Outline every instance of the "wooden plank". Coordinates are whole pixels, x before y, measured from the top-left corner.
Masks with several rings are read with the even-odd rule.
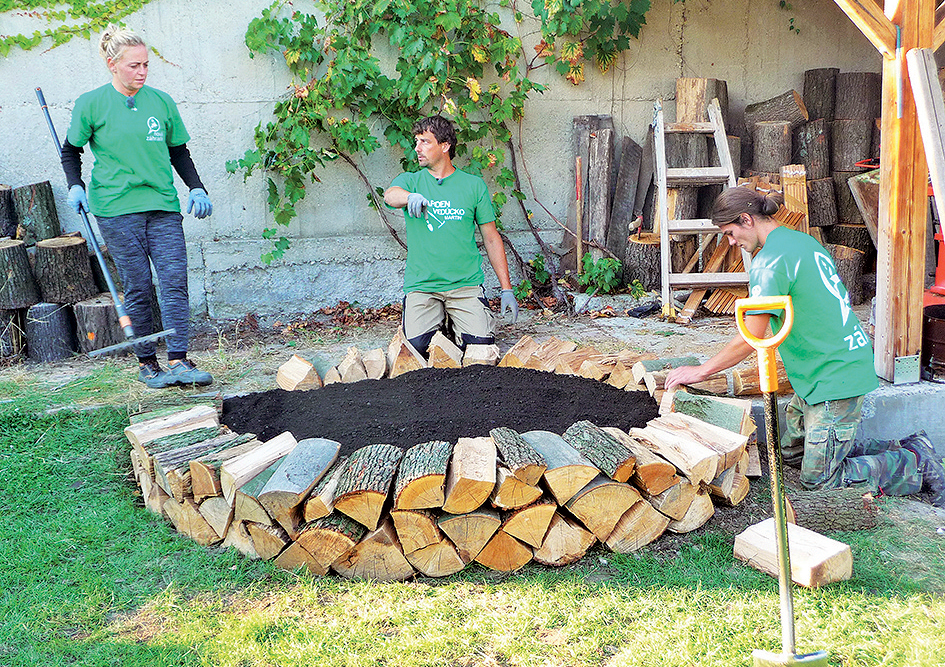
[[[781,177],[784,196],[784,205],[788,212],[797,212],[803,214],[803,219],[796,228],[804,233],[809,233],[807,192],[806,181],[806,171],[804,165],[786,165],[781,168]]]
[[[588,172],[588,200],[587,204],[588,214],[587,222],[589,243],[606,248],[607,231],[610,223],[611,189],[614,149],[614,130],[610,128],[601,128],[590,132]],[[603,252],[592,245],[589,249],[592,257],[595,261],[603,257]],[[576,258],[579,263],[582,258]]]
[[[935,200],[939,221],[945,221],[945,102],[938,78],[938,71],[933,49],[914,48],[906,54],[911,84],[915,100],[918,121],[929,171],[930,180],[935,196]]]

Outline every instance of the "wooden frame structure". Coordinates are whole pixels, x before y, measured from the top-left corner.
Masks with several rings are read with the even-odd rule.
[[[875,321],[875,368],[877,375],[891,382],[895,377],[896,358],[919,355],[921,347],[922,325],[922,300],[924,288],[928,170],[905,55],[912,48],[937,48],[945,42],[945,20],[936,20],[936,3],[931,0],[833,0],[883,56],[883,70],[879,213],[877,247],[877,295]]]

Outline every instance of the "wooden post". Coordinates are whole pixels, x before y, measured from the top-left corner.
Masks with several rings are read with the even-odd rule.
[[[5,237],[15,238],[17,226],[16,214],[13,201],[12,192],[12,187],[4,184],[0,184],[0,238]]]

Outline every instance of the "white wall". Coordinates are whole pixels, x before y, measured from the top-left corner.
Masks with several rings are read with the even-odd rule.
[[[179,0],[154,0],[125,21],[164,57],[152,57],[148,83],[173,95],[191,135],[190,150],[214,203],[214,215],[201,221],[185,216],[192,302],[196,316],[238,317],[250,312],[267,315],[309,311],[342,300],[377,306],[400,299],[404,254],[366,203],[364,188],[349,168],[339,162],[319,174],[323,183],[313,185],[288,231],[294,244],[283,260],[267,267],[258,260],[270,243],[261,239],[261,230],[270,224],[263,177],[227,176],[223,164],[251,147],[255,125],[268,122],[273,101],[285,93],[289,80],[280,56],[249,57],[243,38],[247,24],[270,4],[265,0],[232,0],[223,11],[207,11],[206,4]],[[528,103],[523,131],[524,157],[539,199],[558,219],[565,219],[573,181],[571,126],[573,115],[612,114],[619,132],[642,142],[657,97],[663,97],[668,118],[672,118],[676,77],[722,78],[728,82],[733,131],[739,132],[744,105],[766,99],[793,88],[802,91],[804,69],[836,66],[842,71],[881,71],[881,57],[831,0],[792,0],[793,11],[779,10],[777,0],[654,0],[641,36],[606,75],[586,64],[586,82],[576,88],[545,66],[532,77],[551,88]],[[81,223],[66,205],[65,181],[33,91],[42,86],[61,140],[77,95],[110,81],[94,40],[77,39],[53,50],[12,51],[0,64],[0,182],[16,186],[50,179],[54,187],[64,228],[76,231]],[[376,152],[361,166],[375,185],[386,187],[399,170],[399,154]],[[534,254],[536,247],[515,206],[509,204],[504,214],[504,226],[526,260]],[[0,34],[30,33],[43,24],[8,12],[0,15]],[[560,242],[560,230],[534,201],[526,202],[549,241]],[[528,54],[540,37],[536,24],[508,22],[509,31],[520,34]],[[794,16],[800,35],[788,30],[788,18]],[[487,286],[497,286],[487,269]],[[86,178],[92,160],[86,152]],[[187,192],[180,182],[182,202]]]

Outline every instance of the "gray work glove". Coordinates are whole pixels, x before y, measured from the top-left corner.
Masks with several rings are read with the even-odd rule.
[[[205,190],[201,188],[195,188],[190,191],[187,209],[189,215],[193,209],[194,216],[198,219],[202,219],[212,214],[212,204]]]
[[[508,308],[511,314],[513,324],[517,321],[519,311],[519,307],[513,291],[512,289],[506,289],[501,291],[500,316],[503,316]]]
[[[68,203],[79,216],[83,210],[87,213],[89,212],[89,204],[85,190],[82,185],[76,184],[70,187],[68,198]]]
[[[412,217],[419,218],[421,217],[425,208],[429,206],[429,202],[421,193],[409,193],[407,200],[407,211]]]

